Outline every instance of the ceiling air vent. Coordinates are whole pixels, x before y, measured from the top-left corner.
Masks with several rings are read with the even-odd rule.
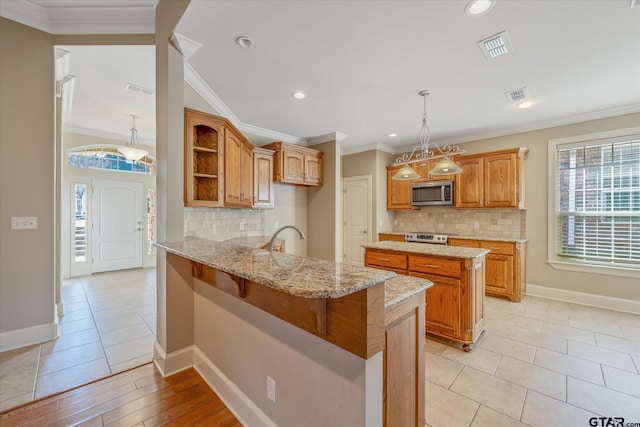
[[[133,84],[129,83],[126,83],[125,88],[127,90],[136,93],[138,93],[150,96],[156,95],[154,90],[145,88],[138,85]]]
[[[522,88],[513,90],[505,92],[505,96],[506,96],[509,102],[514,103],[521,101],[529,97],[529,93],[528,88],[524,87]]]
[[[499,33],[482,40],[478,42],[478,45],[487,59],[493,59],[511,52],[513,49],[508,35],[506,31],[503,31]]]

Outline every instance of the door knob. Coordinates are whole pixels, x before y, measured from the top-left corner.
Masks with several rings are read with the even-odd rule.
[[[366,234],[367,232],[367,230],[363,230],[363,233]]]

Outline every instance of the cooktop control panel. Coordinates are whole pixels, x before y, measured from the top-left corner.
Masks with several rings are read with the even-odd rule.
[[[438,234],[416,233],[405,233],[405,242],[412,242],[427,243],[447,245],[448,237],[447,235]]]

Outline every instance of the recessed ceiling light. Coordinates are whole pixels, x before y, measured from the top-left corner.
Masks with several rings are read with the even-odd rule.
[[[297,99],[304,99],[308,96],[306,94],[300,91],[296,91],[291,94],[291,96]]]
[[[492,9],[495,4],[495,0],[471,0],[465,8],[465,13],[469,16],[478,16],[486,13]]]
[[[241,47],[248,48],[252,47],[255,43],[254,43],[253,39],[250,38],[246,36],[238,36],[236,40],[237,44],[241,46]]]
[[[532,100],[526,100],[518,103],[515,106],[520,109],[527,109],[534,105],[536,103]]]
[[[389,133],[388,136],[389,138],[393,138],[397,136],[397,134],[395,133]]]

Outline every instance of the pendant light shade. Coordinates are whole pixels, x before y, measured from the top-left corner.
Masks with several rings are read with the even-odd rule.
[[[423,99],[424,106],[422,120],[422,125],[419,134],[419,143],[410,153],[406,153],[396,159],[394,166],[403,165],[392,178],[395,180],[412,180],[422,178],[409,164],[420,162],[424,163],[424,160],[445,157],[428,173],[431,175],[450,175],[462,173],[462,169],[456,165],[454,161],[450,160],[447,156],[452,156],[464,153],[458,146],[453,146],[446,145],[442,147],[435,143],[430,141],[431,137],[431,132],[427,124],[426,101],[426,97],[430,94],[430,90],[423,90],[418,93]]]
[[[397,171],[397,172],[392,178],[392,179],[397,180],[412,180],[420,178],[420,175],[412,168],[407,164],[406,164],[401,168]]]
[[[434,168],[428,173],[431,175],[449,175],[458,174],[462,172],[462,170],[456,163],[451,160],[446,156],[442,160],[438,162]]]
[[[131,137],[130,141],[123,147],[118,148],[118,151],[127,159],[133,161],[137,161],[141,159],[147,155],[148,151],[138,148],[138,143],[137,130],[135,124],[135,119],[139,117],[131,115],[132,120]]]

